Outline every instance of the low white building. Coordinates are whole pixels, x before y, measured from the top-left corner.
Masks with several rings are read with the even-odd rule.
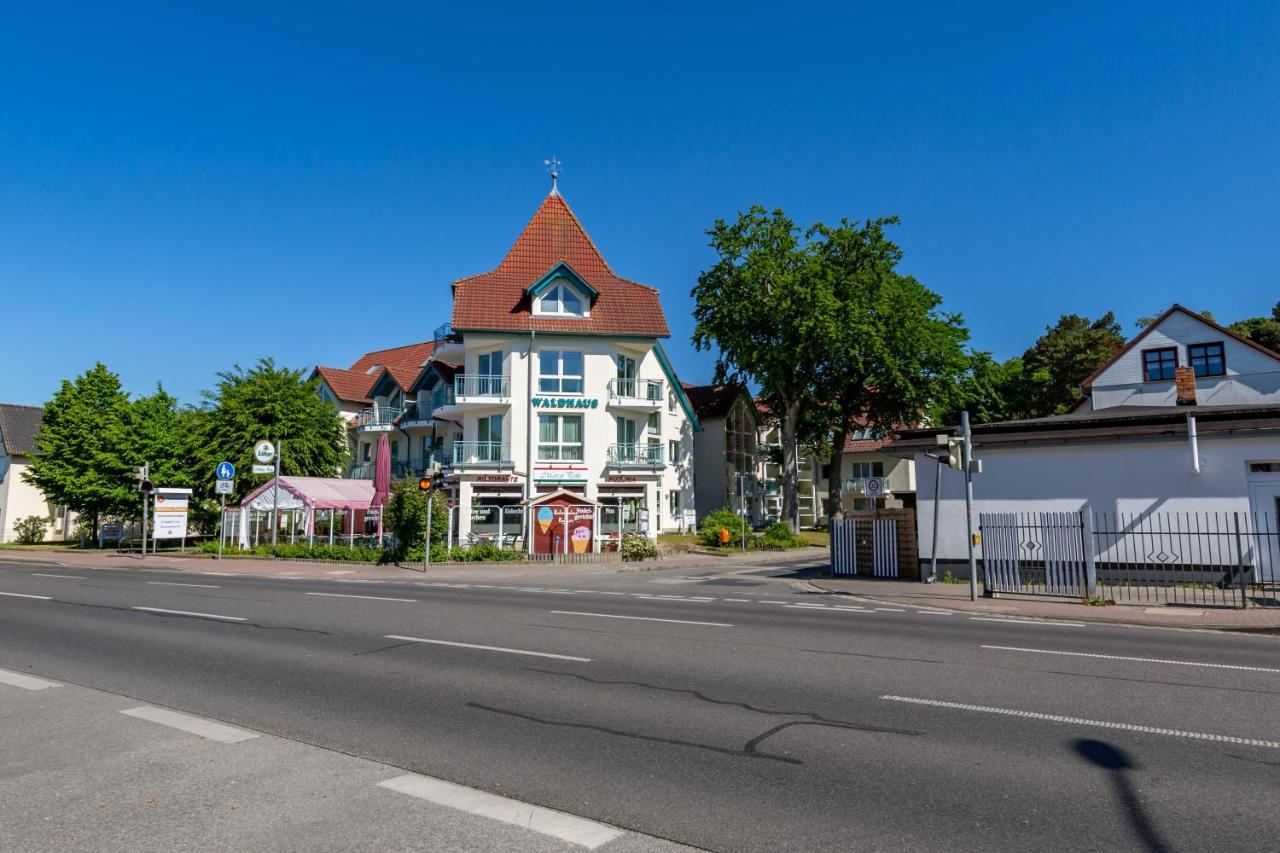
[[[973,425],[974,454],[984,469],[975,478],[976,513],[1077,512],[1087,506],[1095,513],[1122,513],[1133,519],[1156,514],[1172,519],[1217,513],[1220,526],[1239,514],[1274,532],[1280,509],[1280,356],[1182,307],[1174,305],[1083,384],[1087,396],[1074,412],[1056,417]],[[934,462],[936,435],[954,428],[904,431],[889,447],[891,453],[915,457],[919,473],[917,518],[921,558],[929,558],[933,534],[935,476],[941,475],[937,555],[943,563],[956,563],[967,558],[962,474]]]
[[[28,517],[35,516],[45,519],[48,524],[44,539],[49,540],[65,540],[73,533],[75,516],[64,508],[51,504],[40,490],[23,479],[22,474],[29,466],[31,458],[37,453],[35,441],[43,411],[40,407],[6,404],[0,404],[0,542],[11,542],[16,540],[15,524]]]

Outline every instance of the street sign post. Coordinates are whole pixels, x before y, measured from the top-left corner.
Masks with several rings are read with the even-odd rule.
[[[266,440],[261,440],[254,445],[253,455],[256,463],[253,467],[253,473],[274,473],[273,496],[271,514],[272,533],[271,537],[272,545],[276,544],[278,535],[278,516],[279,482],[282,451],[282,443],[278,442],[274,444]],[[274,462],[274,469],[270,465]]]
[[[221,560],[225,535],[225,520],[226,496],[234,493],[234,480],[219,478],[215,484],[215,491],[220,497],[220,512],[218,530],[219,537],[217,558]],[[231,473],[234,474],[234,467],[225,462],[218,465],[217,474],[221,474],[224,466],[231,468]]]
[[[220,481],[226,481],[233,480],[235,476],[235,468],[233,464],[227,461],[222,461],[215,467],[215,478]]]

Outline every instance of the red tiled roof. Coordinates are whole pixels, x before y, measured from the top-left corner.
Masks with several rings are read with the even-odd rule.
[[[601,335],[605,334],[668,337],[669,332],[656,289],[617,276],[611,269],[561,195],[551,194],[545,199],[499,266],[493,271],[455,281],[452,326],[459,330],[486,330],[539,331]],[[599,293],[591,307],[590,317],[578,319],[534,317],[526,290],[562,261]]]
[[[372,402],[368,396],[368,392],[372,386],[375,377],[362,372],[337,368],[318,366],[316,371],[336,396],[344,402],[354,402],[367,403]]]
[[[435,345],[433,341],[419,343],[366,353],[351,366],[350,371],[368,374],[367,392],[381,371],[375,370],[370,372],[371,368],[378,366],[386,369],[402,390],[407,390],[417,378],[423,366],[434,351]]]
[[[873,452],[882,449],[891,438],[887,436],[886,437],[875,439],[857,439],[850,437],[846,439],[843,452],[847,453],[866,452]]]

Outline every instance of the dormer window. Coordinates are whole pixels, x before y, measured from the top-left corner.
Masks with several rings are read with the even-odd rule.
[[[566,279],[560,279],[549,285],[538,299],[535,313],[541,315],[575,317],[582,317],[588,315],[585,307],[586,301]]]

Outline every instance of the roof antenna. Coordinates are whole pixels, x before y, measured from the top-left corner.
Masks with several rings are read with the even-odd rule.
[[[544,161],[544,165],[548,167],[551,179],[551,186],[550,195],[557,196],[559,195],[557,183],[561,163],[553,154],[552,158]]]

